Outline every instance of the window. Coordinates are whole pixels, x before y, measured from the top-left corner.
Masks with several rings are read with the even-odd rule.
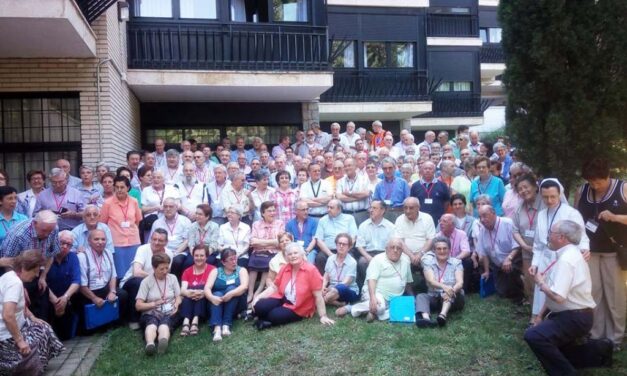
[[[172,18],[172,0],[135,0],[135,15],[138,17],[157,17]]]
[[[307,0],[273,0],[273,5],[274,21],[293,22],[307,22],[308,20],[307,13],[308,15],[308,7]]]
[[[217,13],[216,0],[180,0],[180,18],[205,19],[217,19]]]
[[[201,128],[199,129],[151,129],[146,131],[146,143],[150,144],[154,144],[154,141],[158,138],[162,138],[168,144],[179,144],[184,140],[192,138],[196,140],[200,143],[205,143],[214,144],[220,141],[220,129],[207,129]]]
[[[230,126],[226,128],[226,136],[230,138],[232,143],[237,136],[242,136],[246,140],[246,144],[252,144],[253,137],[261,137],[264,143],[270,145],[278,144],[280,136],[285,135],[293,136],[301,128],[297,126]]]
[[[161,138],[165,140],[166,144],[170,144],[178,147],[181,141],[192,138],[196,140],[199,144],[206,143],[204,144],[214,145],[219,143],[222,137],[229,137],[233,143],[236,136],[243,136],[248,144],[252,144],[252,137],[261,137],[265,143],[269,145],[278,144],[281,135],[288,135],[293,136],[301,128],[297,126],[283,126],[275,125],[269,126],[214,126],[203,128],[165,129],[150,129],[146,130],[145,144],[152,146],[157,138]]]
[[[429,9],[429,13],[436,14],[470,14],[470,8],[462,7],[430,7]]]
[[[332,51],[335,51],[337,55],[333,61],[333,68],[355,68],[355,43],[351,41],[352,42],[340,41],[332,41]]]
[[[484,28],[481,28],[480,31],[480,38],[482,41],[482,43],[488,43],[488,29]]]
[[[364,67],[369,68],[410,68],[414,66],[414,47],[413,43],[396,43],[374,42],[364,42]]]
[[[488,29],[489,33],[489,42],[492,43],[501,43],[502,35],[502,29],[500,28],[490,28]]]
[[[468,81],[445,81],[440,84],[436,90],[436,92],[468,92],[472,91],[472,82]]]
[[[413,67],[414,58],[413,55],[413,44],[409,43],[391,43],[391,52],[392,66],[399,68],[409,68]]]

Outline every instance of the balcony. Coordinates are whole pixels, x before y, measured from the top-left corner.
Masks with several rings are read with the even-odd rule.
[[[427,37],[478,37],[479,35],[478,16],[462,15],[452,15],[430,14],[427,17]]]
[[[501,64],[505,63],[505,59],[504,54],[502,48],[500,44],[484,44],[481,49],[480,54],[480,61],[483,65],[484,63],[491,64]]]
[[[482,108],[481,96],[479,94],[465,93],[439,93],[437,92],[432,94],[432,98],[433,102],[432,111],[428,116],[431,117],[469,117],[482,116],[483,111]]]
[[[480,64],[482,87],[482,93],[489,96],[498,95],[502,95],[502,87],[498,78],[499,75],[503,74],[506,67],[505,64],[505,60],[502,48],[500,44],[485,44],[481,47],[480,56]]]
[[[115,2],[110,0],[94,0],[80,1],[84,9],[80,8],[74,0],[2,0],[0,7],[0,34],[2,38],[0,45],[0,58],[87,58],[96,56],[96,36],[83,12],[89,10],[89,15],[97,17],[109,8]]]
[[[128,64],[130,69],[187,70],[226,70],[249,71],[325,71],[329,69],[327,27],[298,26],[286,25],[191,23],[158,23],[138,22],[128,24]]]
[[[377,119],[384,120],[398,120],[410,118],[431,111],[431,105],[427,92],[427,83],[426,72],[411,70],[372,70],[364,71],[335,71],[333,87],[320,96],[320,116],[322,121],[371,120]]]

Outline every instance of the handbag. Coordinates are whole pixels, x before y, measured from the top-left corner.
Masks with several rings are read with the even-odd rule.
[[[389,321],[393,323],[415,323],[415,296],[399,296],[393,297],[390,301],[389,312],[390,316]]]
[[[84,306],[85,320],[85,329],[90,330],[102,326],[119,319],[119,304],[117,298],[115,302],[105,301],[102,307],[98,307],[94,304],[88,304]]]

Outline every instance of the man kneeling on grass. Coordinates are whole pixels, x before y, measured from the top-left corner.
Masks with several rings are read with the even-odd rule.
[[[396,238],[391,238],[386,245],[385,252],[377,255],[373,257],[366,272],[366,281],[362,293],[361,302],[354,305],[347,305],[336,310],[336,316],[341,317],[349,313],[354,317],[358,317],[367,312],[367,322],[373,322],[376,316],[379,320],[385,320],[389,319],[389,301],[394,297],[403,295],[404,292],[412,293],[412,286],[413,280],[411,272],[411,263],[408,257],[403,254],[403,240]]]

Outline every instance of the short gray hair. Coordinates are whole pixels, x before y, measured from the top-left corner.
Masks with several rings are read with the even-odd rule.
[[[72,232],[68,230],[63,230],[59,232],[58,237],[60,240],[63,237],[69,237],[73,239],[74,239],[74,236]]]
[[[168,149],[166,152],[166,158],[169,157],[174,156],[179,157],[180,153],[175,149]]]
[[[43,210],[38,212],[35,216],[34,220],[39,223],[53,224],[57,224],[58,218],[56,214],[50,210]]]
[[[432,249],[435,250],[435,247],[436,243],[445,243],[447,246],[449,250],[451,250],[451,246],[450,239],[444,236],[436,236],[432,241]]]
[[[580,225],[575,222],[571,220],[561,220],[553,224],[557,232],[565,236],[571,244],[577,245],[580,243],[582,235],[582,229]]]
[[[288,244],[285,249],[285,254],[286,254],[291,251],[296,251],[304,258],[306,257],[306,253],[303,247],[299,243],[293,242],[289,244]]]
[[[52,168],[50,172],[50,177],[62,177],[67,178],[67,174],[66,173],[63,169],[54,167],[56,168]]]

